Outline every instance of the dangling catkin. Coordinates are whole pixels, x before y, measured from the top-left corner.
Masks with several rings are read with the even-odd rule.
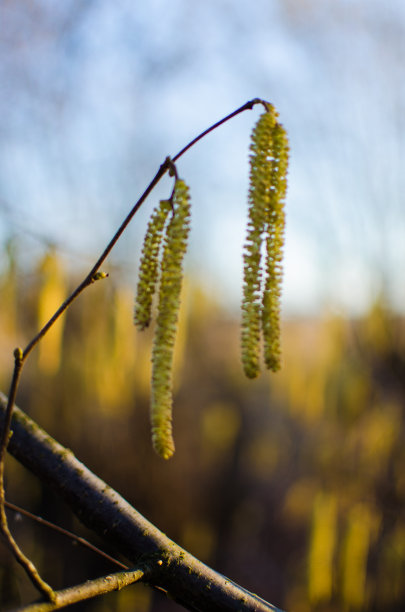
[[[262,243],[266,220],[266,211],[268,207],[270,173],[269,164],[271,164],[272,139],[272,130],[275,122],[273,113],[265,112],[259,119],[252,133],[250,163],[250,185],[248,197],[249,207],[249,215],[248,232],[244,252],[244,277],[242,311],[242,333],[241,338],[242,360],[244,371],[247,377],[253,378],[259,374],[259,368],[261,313],[261,301],[262,297],[261,286],[262,272],[260,263]]]
[[[267,368],[276,371],[280,368],[280,358],[281,354],[280,343],[280,304],[282,273],[282,262],[284,241],[285,215],[284,207],[287,184],[288,154],[289,150],[287,136],[283,126],[276,122],[272,133],[273,138],[272,189],[268,214],[268,226],[266,242],[266,257],[262,315],[262,325],[264,344],[264,359]]]
[[[144,240],[139,271],[139,275],[135,305],[134,322],[138,329],[142,330],[149,326],[151,318],[152,302],[158,278],[158,267],[159,253],[162,240],[162,235],[168,214],[171,209],[171,202],[168,200],[162,200],[154,210],[148,225]]]
[[[173,199],[173,214],[167,226],[162,258],[157,320],[152,353],[152,378],[151,411],[152,443],[157,453],[165,459],[169,459],[175,450],[172,432],[172,366],[183,273],[183,261],[186,250],[189,231],[190,213],[190,201],[188,188],[184,182],[178,179],[176,181]]]
[[[288,157],[287,141],[284,129],[277,121],[277,114],[272,106],[268,105],[266,112],[261,115],[252,133],[250,164],[249,213],[248,233],[244,249],[244,278],[242,308],[242,332],[241,337],[242,363],[246,376],[253,378],[259,374],[260,336],[263,330],[266,366],[272,369],[279,368],[279,332],[279,309],[284,221],[283,207],[285,194]],[[267,254],[263,281],[263,272],[261,264],[263,241],[265,241]]]

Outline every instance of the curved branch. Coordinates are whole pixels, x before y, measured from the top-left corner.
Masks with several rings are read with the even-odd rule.
[[[15,407],[12,423],[13,434],[7,450],[19,461],[62,496],[75,514],[85,525],[113,544],[114,548],[135,565],[142,561],[153,566],[148,573],[148,584],[162,588],[175,600],[187,609],[196,611],[231,612],[238,610],[261,612],[280,611],[275,607],[208,567],[176,544],[138,512],[115,491],[93,473],[74,456],[73,452],[60,445],[23,412]],[[0,427],[3,422],[7,401],[4,395],[0,394]]]

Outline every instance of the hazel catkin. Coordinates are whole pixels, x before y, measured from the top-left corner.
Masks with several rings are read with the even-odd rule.
[[[152,378],[151,411],[152,443],[157,453],[165,459],[170,458],[175,450],[172,432],[172,373],[173,359],[183,274],[183,262],[186,249],[190,226],[190,200],[188,188],[184,181],[177,178],[173,198],[173,214],[168,222],[160,268],[160,282],[157,320],[152,352]]]
[[[144,240],[140,264],[134,315],[134,322],[138,329],[142,330],[149,326],[151,318],[152,303],[158,278],[159,266],[159,256],[163,232],[171,204],[170,200],[161,200],[159,204],[154,210],[148,225]]]
[[[280,361],[280,326],[279,322],[280,308],[282,250],[284,237],[284,205],[288,159],[288,146],[286,134],[283,127],[277,122],[277,114],[273,106],[268,104],[253,129],[250,150],[250,182],[248,198],[249,210],[248,229],[244,252],[241,347],[243,370],[250,379],[256,377],[260,370],[260,338],[263,333],[264,353],[266,366],[274,370],[278,369]],[[266,251],[264,270],[262,264],[262,250]]]
[[[282,125],[276,122],[273,129],[273,154],[271,180],[272,188],[268,216],[265,263],[265,272],[262,307],[262,323],[264,350],[264,360],[267,368],[276,371],[280,368],[281,349],[280,344],[280,301],[281,295],[282,269],[285,223],[285,214],[284,207],[287,184],[288,154],[288,142],[286,133]]]

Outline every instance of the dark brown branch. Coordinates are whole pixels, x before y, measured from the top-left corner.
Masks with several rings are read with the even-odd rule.
[[[257,104],[265,105],[268,103],[258,98],[252,99],[254,100],[249,101],[236,110],[231,113],[222,119],[211,126],[196,137],[178,153],[172,158],[172,161],[175,162],[188,150],[193,146],[201,139],[214,130],[237,115],[247,110],[251,110]]]
[[[170,596],[187,609],[196,611],[229,612],[239,610],[261,612],[278,611],[275,607],[205,565],[177,545],[138,512],[115,491],[78,461],[72,452],[59,444],[19,409],[15,408],[12,423],[13,434],[7,450],[18,460],[59,494],[83,523],[109,542],[135,566],[141,561],[151,564],[149,584],[164,589]],[[0,426],[4,418],[6,398],[0,395]]]

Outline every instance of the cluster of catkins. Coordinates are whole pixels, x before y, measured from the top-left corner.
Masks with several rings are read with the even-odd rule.
[[[287,184],[288,152],[289,152],[287,135],[283,127],[277,120],[277,114],[272,105],[268,105],[268,110],[261,115],[252,133],[250,164],[249,217],[247,238],[244,250],[244,277],[242,311],[242,334],[241,343],[243,368],[247,377],[254,378],[259,374],[260,338],[263,337],[264,351],[264,360],[267,368],[275,371],[280,368],[280,301],[285,220],[284,204]],[[264,266],[261,265],[264,256]]]
[[[182,269],[189,231],[190,215],[190,200],[188,186],[181,180],[176,179],[172,200],[162,200],[154,211],[148,225],[142,252],[137,292],[134,320],[138,329],[145,329],[150,323],[153,298],[160,272],[160,282],[158,300],[158,309],[152,354],[152,381],[151,414],[152,440],[156,452],[165,459],[169,459],[173,454],[175,449],[172,432],[172,367],[183,273]]]
[[[266,110],[260,117],[253,130],[251,143],[248,233],[244,250],[244,277],[242,311],[242,362],[245,375],[252,379],[259,374],[260,340],[263,336],[265,365],[274,372],[280,367],[280,299],[285,218],[284,207],[288,161],[288,142],[286,132],[278,120],[274,107],[266,103]],[[152,355],[151,421],[153,446],[160,456],[168,460],[173,454],[175,449],[172,433],[172,367],[183,272],[183,261],[187,246],[190,218],[190,201],[188,188],[182,180],[176,178],[172,199],[161,201],[152,214],[145,237],[140,266],[134,320],[139,329],[144,329],[150,325],[153,299],[159,279],[158,310]]]

